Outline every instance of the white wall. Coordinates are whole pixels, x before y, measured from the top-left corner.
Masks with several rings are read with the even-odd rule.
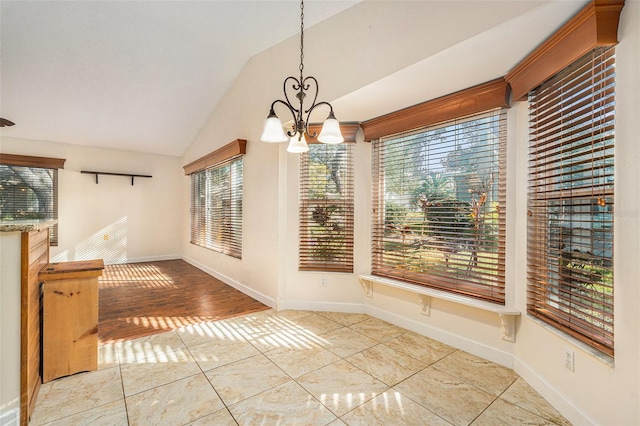
[[[21,320],[20,307],[21,282],[20,278],[21,246],[21,232],[2,232],[0,236],[0,361],[1,367],[0,372],[0,424],[4,424],[3,416],[9,416],[19,411],[20,403],[19,397],[20,393],[20,324]]]
[[[337,274],[297,271],[298,199],[298,157],[285,152],[285,147],[257,142],[270,101],[281,97],[281,80],[296,69],[297,56],[291,54],[297,47],[298,39],[292,39],[252,58],[185,156],[183,165],[237,138],[248,139],[248,152],[245,158],[244,233],[243,260],[234,259],[188,244],[188,212],[184,210],[183,251],[186,259],[273,306],[281,308],[353,311],[363,311],[513,368],[576,424],[640,424],[640,379],[639,375],[640,325],[638,310],[640,303],[638,248],[640,228],[639,196],[637,190],[640,145],[633,140],[640,131],[637,117],[639,93],[640,35],[639,1],[627,1],[622,16],[617,64],[616,227],[615,235],[616,353],[614,367],[578,343],[543,326],[526,315],[526,229],[527,105],[520,102],[509,111],[507,285],[507,300],[521,311],[515,343],[503,340],[498,315],[433,299],[430,316],[421,315],[417,296],[401,290],[375,286],[373,298],[365,298],[356,275],[370,271],[370,146],[360,142],[356,148],[356,231],[355,274]],[[465,7],[450,45],[445,38],[432,39],[426,31],[425,19],[437,19],[438,14],[423,15],[419,8],[427,1],[394,11],[406,24],[401,30],[390,23],[388,14],[383,13],[383,2],[365,2],[306,31],[306,47],[314,54],[305,56],[305,67],[322,82],[319,100],[333,100],[402,70],[423,59],[483,31],[466,14],[477,16],[481,12]],[[563,368],[564,349],[575,350],[575,373]],[[368,118],[387,112],[384,100],[374,105],[367,104]],[[416,93],[428,93],[430,89],[417,84],[405,107],[416,102]],[[359,111],[347,108],[338,115],[341,120],[351,120]],[[414,43],[403,43],[397,32],[402,32]],[[319,287],[322,276],[328,278],[328,287]],[[183,195],[183,205],[188,205],[188,195]]]
[[[65,168],[59,170],[59,245],[51,248],[51,261],[66,261],[101,258],[107,263],[116,263],[179,258],[181,254],[182,215],[179,206],[184,178],[179,157],[165,156],[41,141],[27,140],[4,137],[0,140],[2,153],[62,158],[66,159]],[[115,176],[100,176],[96,185],[94,175],[79,173],[86,170],[152,175],[152,178],[136,178],[132,187],[130,178]]]

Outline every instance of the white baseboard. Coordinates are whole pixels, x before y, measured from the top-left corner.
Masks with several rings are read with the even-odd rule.
[[[279,300],[278,310],[305,310],[323,312],[359,313],[365,313],[364,305],[359,303],[350,303],[315,301],[309,301],[287,300],[285,301]]]
[[[515,359],[513,355],[479,343],[470,339],[453,334],[445,331],[381,309],[364,304],[317,301],[278,300],[278,310],[285,310],[289,309],[330,312],[359,313],[366,313],[372,316],[439,341],[509,368],[513,368]]]
[[[596,425],[597,423],[587,416],[583,411],[561,394],[533,369],[527,364],[523,363],[519,358],[515,359],[514,371],[522,378],[548,402],[552,405],[568,420],[573,424],[578,425]]]
[[[20,413],[18,408],[13,408],[0,413],[0,426],[19,426],[20,422]]]
[[[151,262],[158,261],[173,260],[177,260],[182,259],[182,255],[178,254],[171,254],[169,255],[145,256],[143,257],[127,258],[125,263],[136,263]],[[115,264],[121,262],[112,262],[106,259],[105,264]]]
[[[472,354],[509,368],[513,368],[514,364],[514,355],[479,343],[470,339],[428,325],[366,304],[365,312],[370,315],[401,327],[415,332]]]
[[[272,308],[276,306],[276,300],[257,291],[233,279],[210,268],[190,258],[182,256],[181,258],[188,263],[201,270],[229,285],[249,296]]]

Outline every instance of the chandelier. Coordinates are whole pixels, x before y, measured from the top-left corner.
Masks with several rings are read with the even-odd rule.
[[[304,65],[304,0],[301,0],[301,10],[300,19],[301,23],[300,38],[300,53],[299,78],[289,76],[284,80],[283,89],[285,100],[279,99],[272,103],[270,109],[261,138],[262,142],[277,143],[289,141],[288,152],[297,153],[307,152],[309,148],[305,135],[310,138],[316,138],[320,142],[328,144],[337,144],[345,142],[340,130],[340,125],[334,114],[332,106],[327,102],[317,102],[318,90],[318,83],[315,77],[311,76],[303,77]],[[318,107],[325,105],[329,107],[329,114],[322,127],[320,134],[309,132],[309,121],[311,113]],[[276,114],[274,108],[278,104],[282,104],[289,110],[293,119],[292,129],[284,133],[282,122]],[[298,107],[294,106],[289,97],[288,89],[292,89],[297,99]],[[306,110],[303,106],[306,95],[313,95],[313,101]]]

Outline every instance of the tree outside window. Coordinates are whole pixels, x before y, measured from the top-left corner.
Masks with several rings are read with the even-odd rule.
[[[504,133],[505,114],[499,110],[382,139],[374,143],[374,240],[373,273],[465,294],[504,304],[504,203],[500,178],[504,171],[505,138]]]
[[[353,272],[353,184],[352,161],[353,150],[351,142],[337,145],[312,144],[309,152],[301,156],[300,215],[300,250],[299,270],[317,270],[343,272]]]
[[[0,219],[4,221],[25,220],[57,219],[57,169],[7,165],[1,164],[0,169]],[[57,226],[51,229],[51,245],[57,245]]]

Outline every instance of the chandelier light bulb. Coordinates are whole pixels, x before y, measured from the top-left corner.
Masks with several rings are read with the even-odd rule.
[[[289,145],[287,151],[291,153],[303,153],[309,151],[309,147],[306,141],[306,139],[303,132],[302,134],[298,133],[291,137]]]
[[[261,138],[261,142],[276,143],[285,142],[289,139],[285,133],[283,129],[281,121],[275,113],[272,108],[266,120]]]
[[[332,110],[329,115],[323,124],[321,131],[317,139],[321,142],[327,144],[339,144],[344,142],[344,138],[341,133],[340,125]]]

